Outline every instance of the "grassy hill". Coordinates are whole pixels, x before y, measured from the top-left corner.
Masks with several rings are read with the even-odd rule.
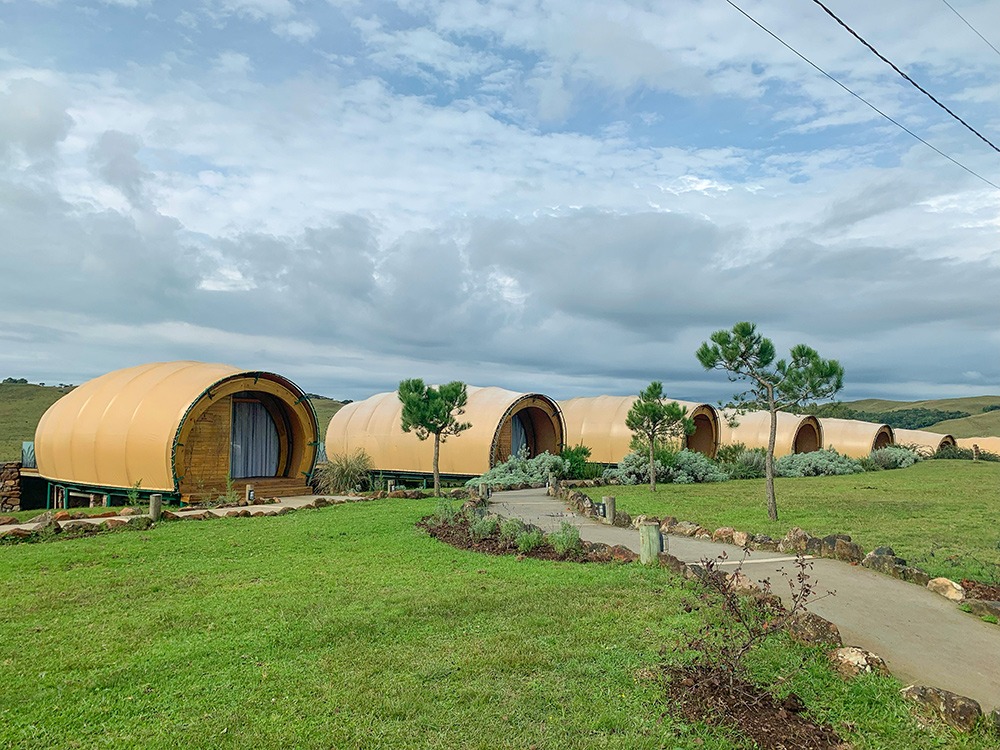
[[[28,384],[6,384],[0,384],[0,462],[20,460],[22,441],[33,440],[35,428],[43,413],[57,400],[72,389],[71,387],[43,386]]]
[[[1000,410],[984,413],[983,408],[987,406],[1000,405],[1000,396],[985,396],[915,401],[909,402],[873,399],[844,402],[845,406],[858,411],[876,412],[893,411],[908,409],[927,409],[945,411],[961,411],[969,413],[969,417],[946,420],[925,428],[929,431],[952,435],[956,437],[1000,436]]]
[[[70,391],[73,387],[42,386],[31,384],[0,384],[0,462],[13,461],[20,459],[22,441],[33,440],[36,426],[44,412],[58,399]],[[311,399],[317,414],[321,437],[323,440],[331,417],[342,407],[342,403],[325,397],[312,395]]]

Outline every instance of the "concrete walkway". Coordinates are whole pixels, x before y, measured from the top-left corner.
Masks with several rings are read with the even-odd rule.
[[[858,646],[880,655],[900,681],[942,688],[977,700],[986,713],[1000,706],[1000,626],[989,624],[959,610],[956,604],[915,584],[907,583],[860,567],[829,559],[813,559],[810,573],[820,593],[831,590],[837,593],[809,604],[808,609],[838,625],[845,645]],[[545,490],[526,490],[494,494],[489,508],[500,516],[517,517],[548,531],[558,529],[564,520],[578,527],[585,541],[624,545],[637,552],[639,548],[638,530],[611,527],[570,511],[560,500],[547,496]],[[795,577],[794,558],[780,553],[759,551],[750,553],[742,571],[753,580],[770,579],[774,593],[787,598],[787,585],[781,571]],[[730,562],[723,567],[735,567],[744,552],[736,546],[670,535],[664,537],[670,553],[686,562],[714,559],[725,551]]]

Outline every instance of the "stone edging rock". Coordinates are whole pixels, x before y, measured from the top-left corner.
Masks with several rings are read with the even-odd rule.
[[[37,524],[34,529],[14,528],[0,533],[0,541],[7,543],[51,541],[63,536],[73,538],[121,529],[144,530],[156,526],[149,516],[136,508],[125,507],[99,514],[86,514],[61,511],[47,511],[32,519],[19,523],[23,525],[31,523]],[[334,498],[317,497],[314,501],[296,507],[282,506],[274,509],[250,511],[247,507],[229,506],[210,508],[195,508],[193,512],[179,513],[164,509],[161,514],[161,521],[209,520],[234,517],[256,517],[285,515],[298,510],[309,510],[335,505],[367,501],[375,499],[366,497]],[[93,523],[85,519],[101,519]]]

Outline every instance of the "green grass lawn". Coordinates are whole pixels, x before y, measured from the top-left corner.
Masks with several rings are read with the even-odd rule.
[[[812,534],[849,533],[867,552],[879,545],[891,545],[898,554],[934,575],[1000,581],[1000,464],[954,460],[932,460],[919,463],[909,468],[844,476],[775,479],[779,521],[774,524],[767,519],[764,480],[737,480],[716,484],[660,485],[654,495],[644,486],[586,489],[592,497],[615,494],[618,507],[631,514],[670,515],[700,523],[710,529],[726,526],[779,538],[795,525]]]
[[[433,501],[385,500],[267,518],[165,523],[146,532],[117,532],[84,539],[0,547],[0,747],[229,748],[293,747],[574,748],[739,748],[739,740],[717,728],[688,724],[671,714],[658,684],[635,678],[636,671],[660,663],[659,648],[698,626],[702,613],[684,611],[679,603],[691,593],[675,577],[662,570],[486,557],[444,546],[414,528],[414,521],[434,508]],[[800,693],[818,719],[834,723],[859,748],[991,748],[994,739],[981,734],[963,738],[943,728],[922,729],[898,696],[895,680],[871,676],[849,683],[831,675],[820,652],[792,646],[779,638],[753,659],[757,676]]]

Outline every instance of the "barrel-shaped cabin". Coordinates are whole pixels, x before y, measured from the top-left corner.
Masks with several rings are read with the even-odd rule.
[[[794,454],[812,452],[823,448],[827,439],[819,420],[812,415],[798,415],[785,412],[777,412],[776,428],[775,457]],[[748,449],[768,448],[771,418],[769,411],[754,411],[741,414],[724,411],[721,422],[720,441],[722,445],[744,444]]]
[[[942,447],[957,445],[953,435],[936,433],[923,430],[893,428],[895,443],[899,445],[916,447],[919,452],[932,454],[936,452]]]
[[[590,460],[597,463],[616,464],[629,452],[633,434],[626,425],[626,418],[637,396],[613,396],[603,395],[594,397],[579,397],[558,402],[566,423],[567,446],[582,444],[591,449]],[[711,458],[715,456],[719,443],[719,414],[712,405],[683,401],[676,402],[687,410],[687,415],[694,423],[694,432],[682,439],[684,448],[702,453]]]
[[[468,402],[458,421],[470,423],[470,427],[456,436],[448,437],[440,449],[439,468],[442,475],[460,477],[479,476],[523,449],[530,458],[545,452],[558,455],[564,447],[565,427],[559,407],[553,400],[542,394],[516,392],[496,387],[467,386]],[[414,431],[407,433],[401,429],[402,405],[395,390],[375,395],[365,400],[346,404],[331,419],[326,435],[325,446],[328,459],[362,450],[371,458],[373,470],[396,475],[427,475],[433,472],[433,436],[421,442]]]
[[[64,504],[73,496],[123,496],[131,489],[144,495],[155,492],[183,502],[219,497],[231,486],[243,497],[246,484],[253,484],[256,496],[285,496],[307,494],[318,451],[317,420],[310,401],[295,384],[280,375],[259,371],[248,371],[222,364],[180,361],[148,364],[115,371],[86,382],[57,401],[45,412],[36,429],[35,448],[39,475],[48,481],[50,492]]]
[[[896,440],[894,430],[889,425],[855,420],[824,418],[820,420],[823,427],[826,447],[853,458],[865,458],[873,451],[894,444]]]

